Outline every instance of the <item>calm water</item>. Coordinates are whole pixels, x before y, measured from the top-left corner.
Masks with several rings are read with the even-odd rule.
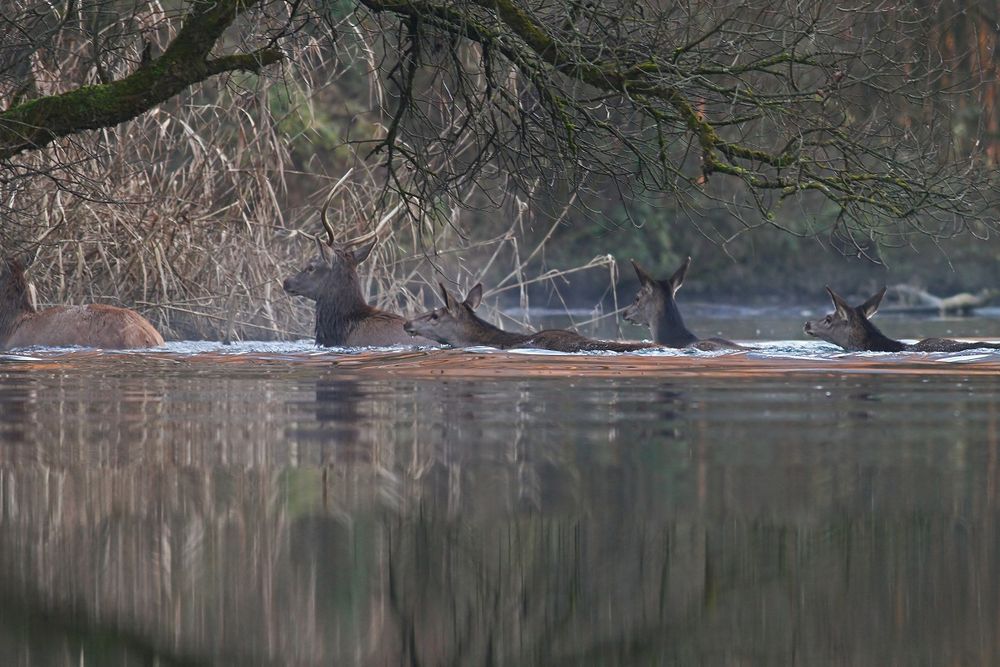
[[[817,343],[774,343],[751,355],[539,355],[441,351],[340,355],[306,345],[177,345],[144,354],[33,351],[0,357],[0,662],[4,665],[828,665],[988,665],[1000,662],[1000,355],[845,355]]]

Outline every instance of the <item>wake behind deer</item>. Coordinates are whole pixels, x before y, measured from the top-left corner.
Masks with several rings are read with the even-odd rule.
[[[164,340],[152,324],[137,312],[125,308],[96,304],[54,307],[37,311],[31,302],[23,265],[18,259],[7,259],[0,274],[0,349],[40,346],[60,347],[79,346],[112,349],[146,348],[164,345]]]

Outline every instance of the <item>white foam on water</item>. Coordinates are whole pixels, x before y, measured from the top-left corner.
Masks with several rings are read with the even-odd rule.
[[[0,361],[39,361],[43,358],[17,354],[0,354]]]
[[[960,363],[1000,359],[1000,352],[985,349],[981,352],[973,350],[951,353],[897,352],[846,352],[837,346],[818,340],[776,340],[772,341],[738,341],[748,348],[744,350],[718,350],[708,351],[689,348],[649,348],[627,352],[597,351],[565,352],[532,348],[505,350],[483,346],[464,348],[466,352],[481,354],[503,353],[516,355],[605,357],[614,356],[722,358],[735,355],[747,355],[752,358],[820,361],[859,358],[893,359],[903,361],[910,359],[933,360]],[[17,361],[34,361],[79,353],[139,356],[147,354],[167,354],[182,357],[208,354],[225,356],[260,355],[288,356],[308,358],[377,352],[396,353],[420,350],[451,349],[426,346],[349,347],[318,347],[311,338],[292,341],[239,341],[227,345],[217,341],[171,341],[160,347],[134,350],[100,350],[78,347],[35,347],[1,353],[0,360]]]
[[[947,363],[967,362],[993,358],[994,355],[987,353],[972,354],[965,352],[940,358],[940,361]]]
[[[121,350],[104,350],[86,347],[52,347],[38,346],[20,349],[42,356],[36,357],[24,357],[24,359],[41,358],[86,352],[91,352],[126,355],[138,355],[167,353],[182,356],[205,354],[229,355],[236,356],[250,354],[301,355],[306,356],[339,354],[350,354],[375,351],[396,352],[435,348],[414,346],[354,347],[318,347],[312,340],[305,339],[296,341],[243,341],[226,344],[216,341],[170,341],[159,347]],[[0,356],[8,358],[16,355],[5,354]]]

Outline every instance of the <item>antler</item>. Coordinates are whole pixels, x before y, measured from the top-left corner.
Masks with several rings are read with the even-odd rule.
[[[325,201],[320,214],[322,224],[326,231],[328,238],[327,245],[333,247],[336,243],[334,228],[328,217],[327,212],[331,201],[338,190],[343,185],[353,172],[354,168],[352,167],[338,180],[330,190]]]
[[[350,246],[361,245],[377,238],[382,230],[403,207],[404,203],[400,203],[394,208],[383,216],[374,229],[353,239],[346,241],[343,245]]]
[[[321,222],[328,236],[327,245],[331,247],[337,245],[334,228],[328,217],[328,210],[331,202],[336,192],[352,173],[353,167],[342,176],[329,192],[320,213]],[[342,247],[351,247],[364,244],[376,238],[390,221],[404,207],[402,202],[383,216],[373,230],[342,243]]]

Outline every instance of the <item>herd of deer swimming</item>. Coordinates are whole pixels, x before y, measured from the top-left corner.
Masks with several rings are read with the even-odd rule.
[[[333,244],[328,252],[321,243],[319,253],[303,269],[283,282],[287,294],[315,300],[317,345],[351,347],[445,344],[454,347],[487,346],[502,349],[529,348],[566,352],[599,351],[626,352],[651,348],[678,348],[710,351],[750,349],[722,338],[700,339],[687,328],[675,300],[691,262],[690,256],[667,280],[657,280],[633,260],[640,287],[633,303],[624,310],[623,319],[651,330],[652,342],[594,340],[568,330],[547,330],[531,333],[512,333],[494,326],[474,314],[482,299],[482,285],[476,284],[462,300],[440,284],[444,306],[407,320],[401,316],[372,307],[364,300],[357,269],[375,246],[375,241],[354,250]],[[161,346],[165,342],[151,323],[133,310],[103,305],[59,306],[37,311],[30,297],[24,266],[18,259],[6,259],[0,274],[0,350],[36,346],[80,346],[113,349],[143,348]],[[804,332],[850,351],[880,351],[953,352],[979,348],[1000,349],[1000,344],[929,338],[910,345],[887,337],[869,321],[878,309],[886,288],[855,308],[827,286],[835,311],[822,319],[805,323]]]

